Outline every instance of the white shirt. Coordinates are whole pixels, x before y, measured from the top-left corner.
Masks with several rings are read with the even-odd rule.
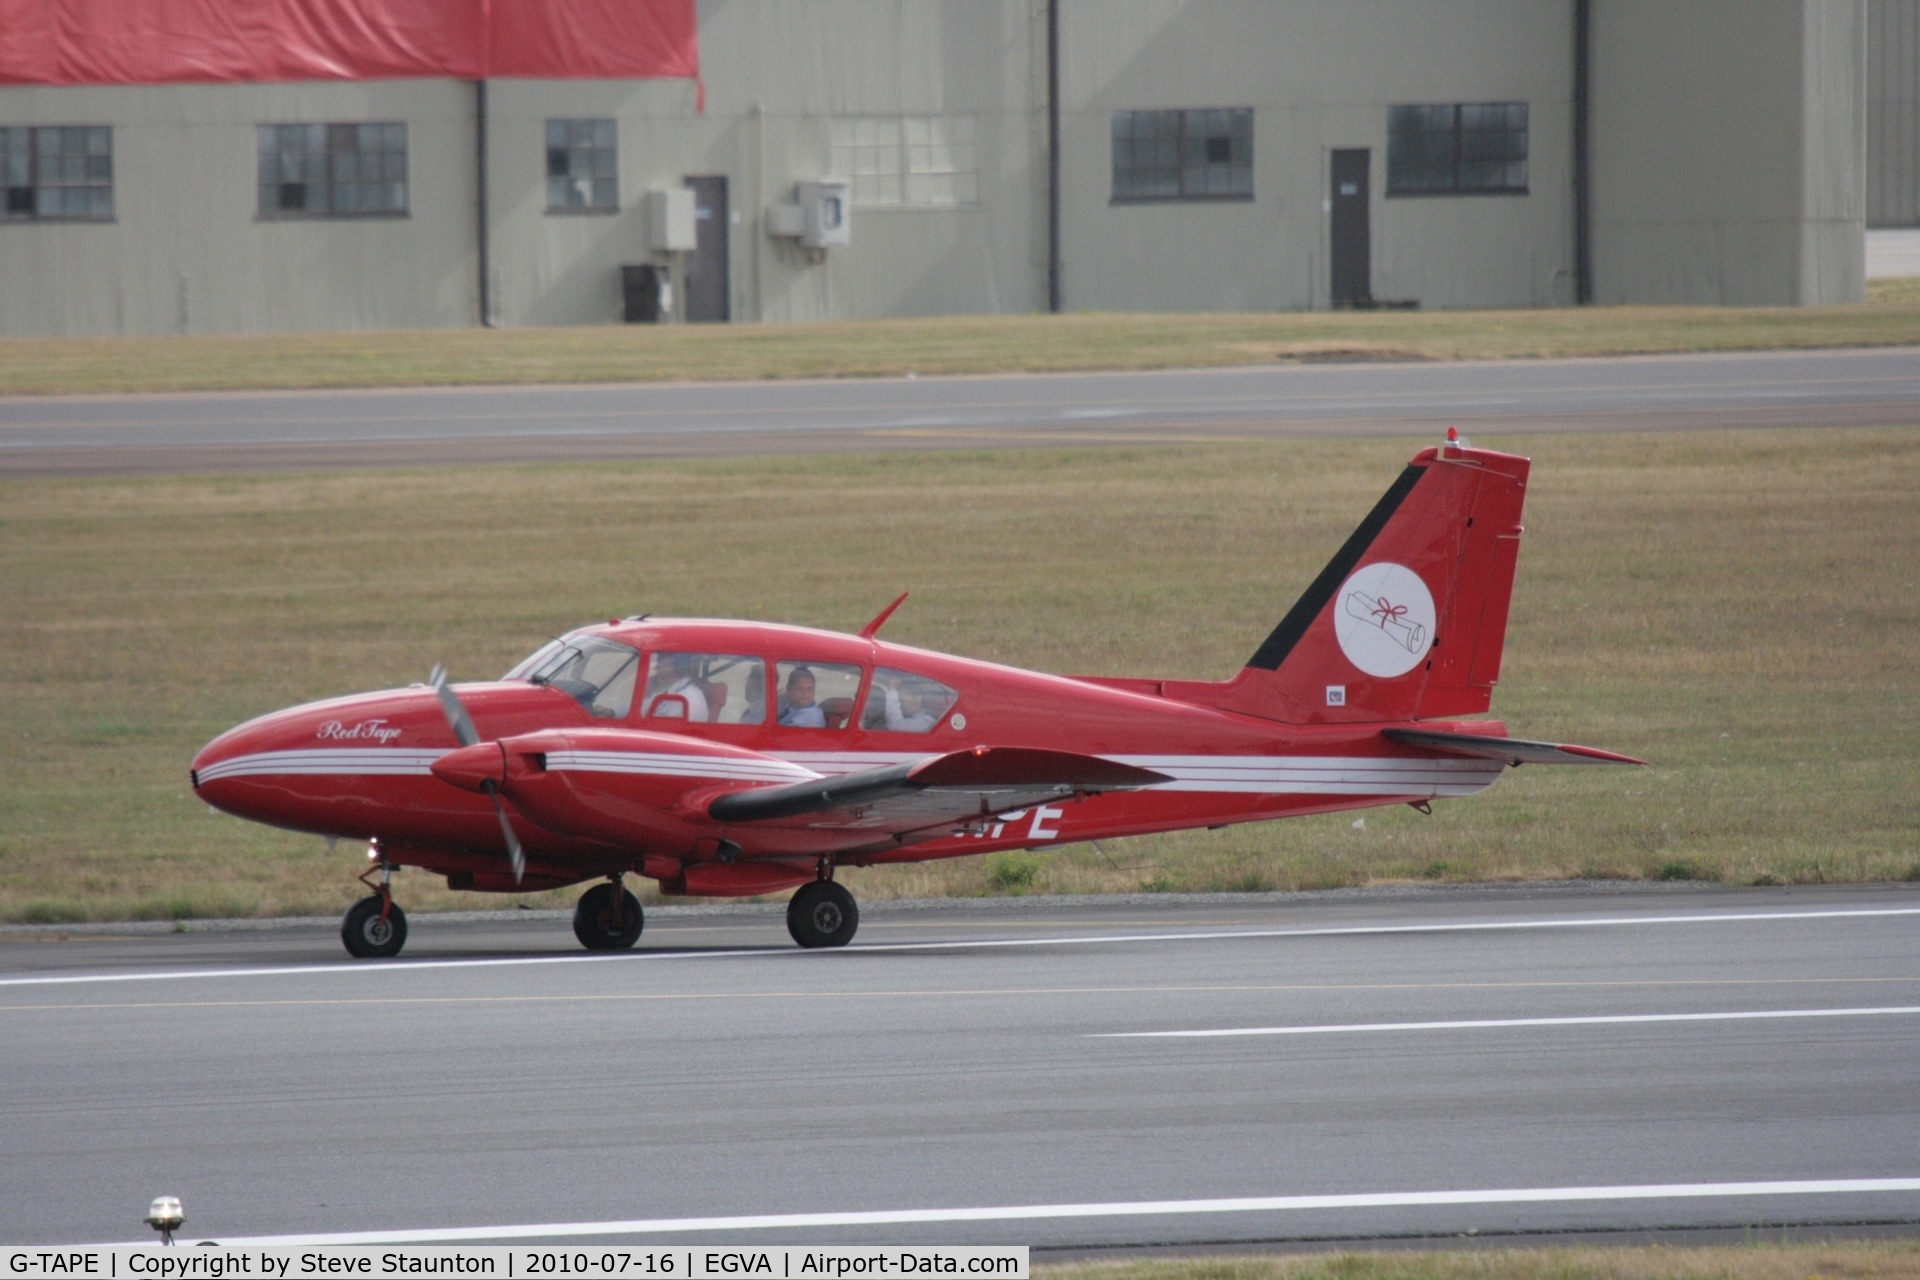
[[[690,678],[683,678],[668,688],[664,694],[656,695],[650,709],[650,715],[659,716],[659,699],[670,694],[686,700],[688,719],[692,722],[705,722],[709,715],[707,699],[701,687]]]

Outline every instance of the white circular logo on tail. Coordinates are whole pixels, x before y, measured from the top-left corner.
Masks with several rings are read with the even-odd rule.
[[[1359,670],[1376,677],[1395,677],[1411,670],[1421,662],[1432,643],[1436,621],[1435,605],[1427,586],[1415,572],[1399,564],[1380,561],[1357,570],[1341,586],[1333,603],[1335,633],[1342,652]]]

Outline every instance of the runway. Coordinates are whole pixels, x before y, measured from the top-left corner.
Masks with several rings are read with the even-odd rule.
[[[225,932],[0,932],[0,1240],[38,1244],[131,1241],[153,1195],[180,1195],[193,1239],[337,1238],[766,1243],[1014,1243],[1042,1249],[1477,1233],[1707,1228],[1767,1223],[1920,1223],[1920,887],[1685,890],[1527,886],[1383,893],[870,906],[854,947],[801,953],[767,908],[654,917],[635,952],[607,958],[580,952],[560,919],[416,920],[406,956],[388,964],[347,962],[326,924]]]
[[[635,458],[847,450],[926,449],[1421,434],[1453,424],[1470,433],[1920,424],[1920,354],[1909,348],[1536,361],[1272,366],[1160,372],[787,382],[0,398],[0,477]]]

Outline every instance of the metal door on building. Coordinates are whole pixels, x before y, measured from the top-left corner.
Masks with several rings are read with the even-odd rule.
[[[684,299],[686,319],[691,322],[724,322],[730,320],[730,291],[728,265],[728,237],[729,215],[726,176],[686,177],[685,184],[694,191],[696,246],[684,259]]]
[[[1334,307],[1367,307],[1372,305],[1370,266],[1369,184],[1370,154],[1369,149],[1344,149],[1331,151],[1331,266],[1330,299]]]

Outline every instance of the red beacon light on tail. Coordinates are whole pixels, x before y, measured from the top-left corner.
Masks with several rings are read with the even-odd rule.
[[[397,955],[408,933],[389,880],[403,866],[443,876],[452,889],[524,893],[598,880],[578,899],[573,930],[589,950],[628,948],[640,937],[644,916],[624,877],[651,877],[667,895],[743,896],[792,891],[787,928],[802,947],[844,946],[857,930],[858,905],[834,876],[840,870],[1396,804],[1419,806],[1478,792],[1520,763],[1640,764],[1600,750],[1511,738],[1487,713],[1499,675],[1529,467],[1526,458],[1472,447],[1450,427],[1442,447],[1417,453],[1238,673],[1221,682],[1041,674],[888,643],[877,634],[900,599],[855,635],[744,621],[631,617],[586,627],[548,643],[496,681],[452,686],[438,670],[427,684],[292,708],[253,720],[213,740],[192,763],[192,785],[206,803],[251,820],[370,845],[369,896],[347,912],[342,939],[356,957]]]

